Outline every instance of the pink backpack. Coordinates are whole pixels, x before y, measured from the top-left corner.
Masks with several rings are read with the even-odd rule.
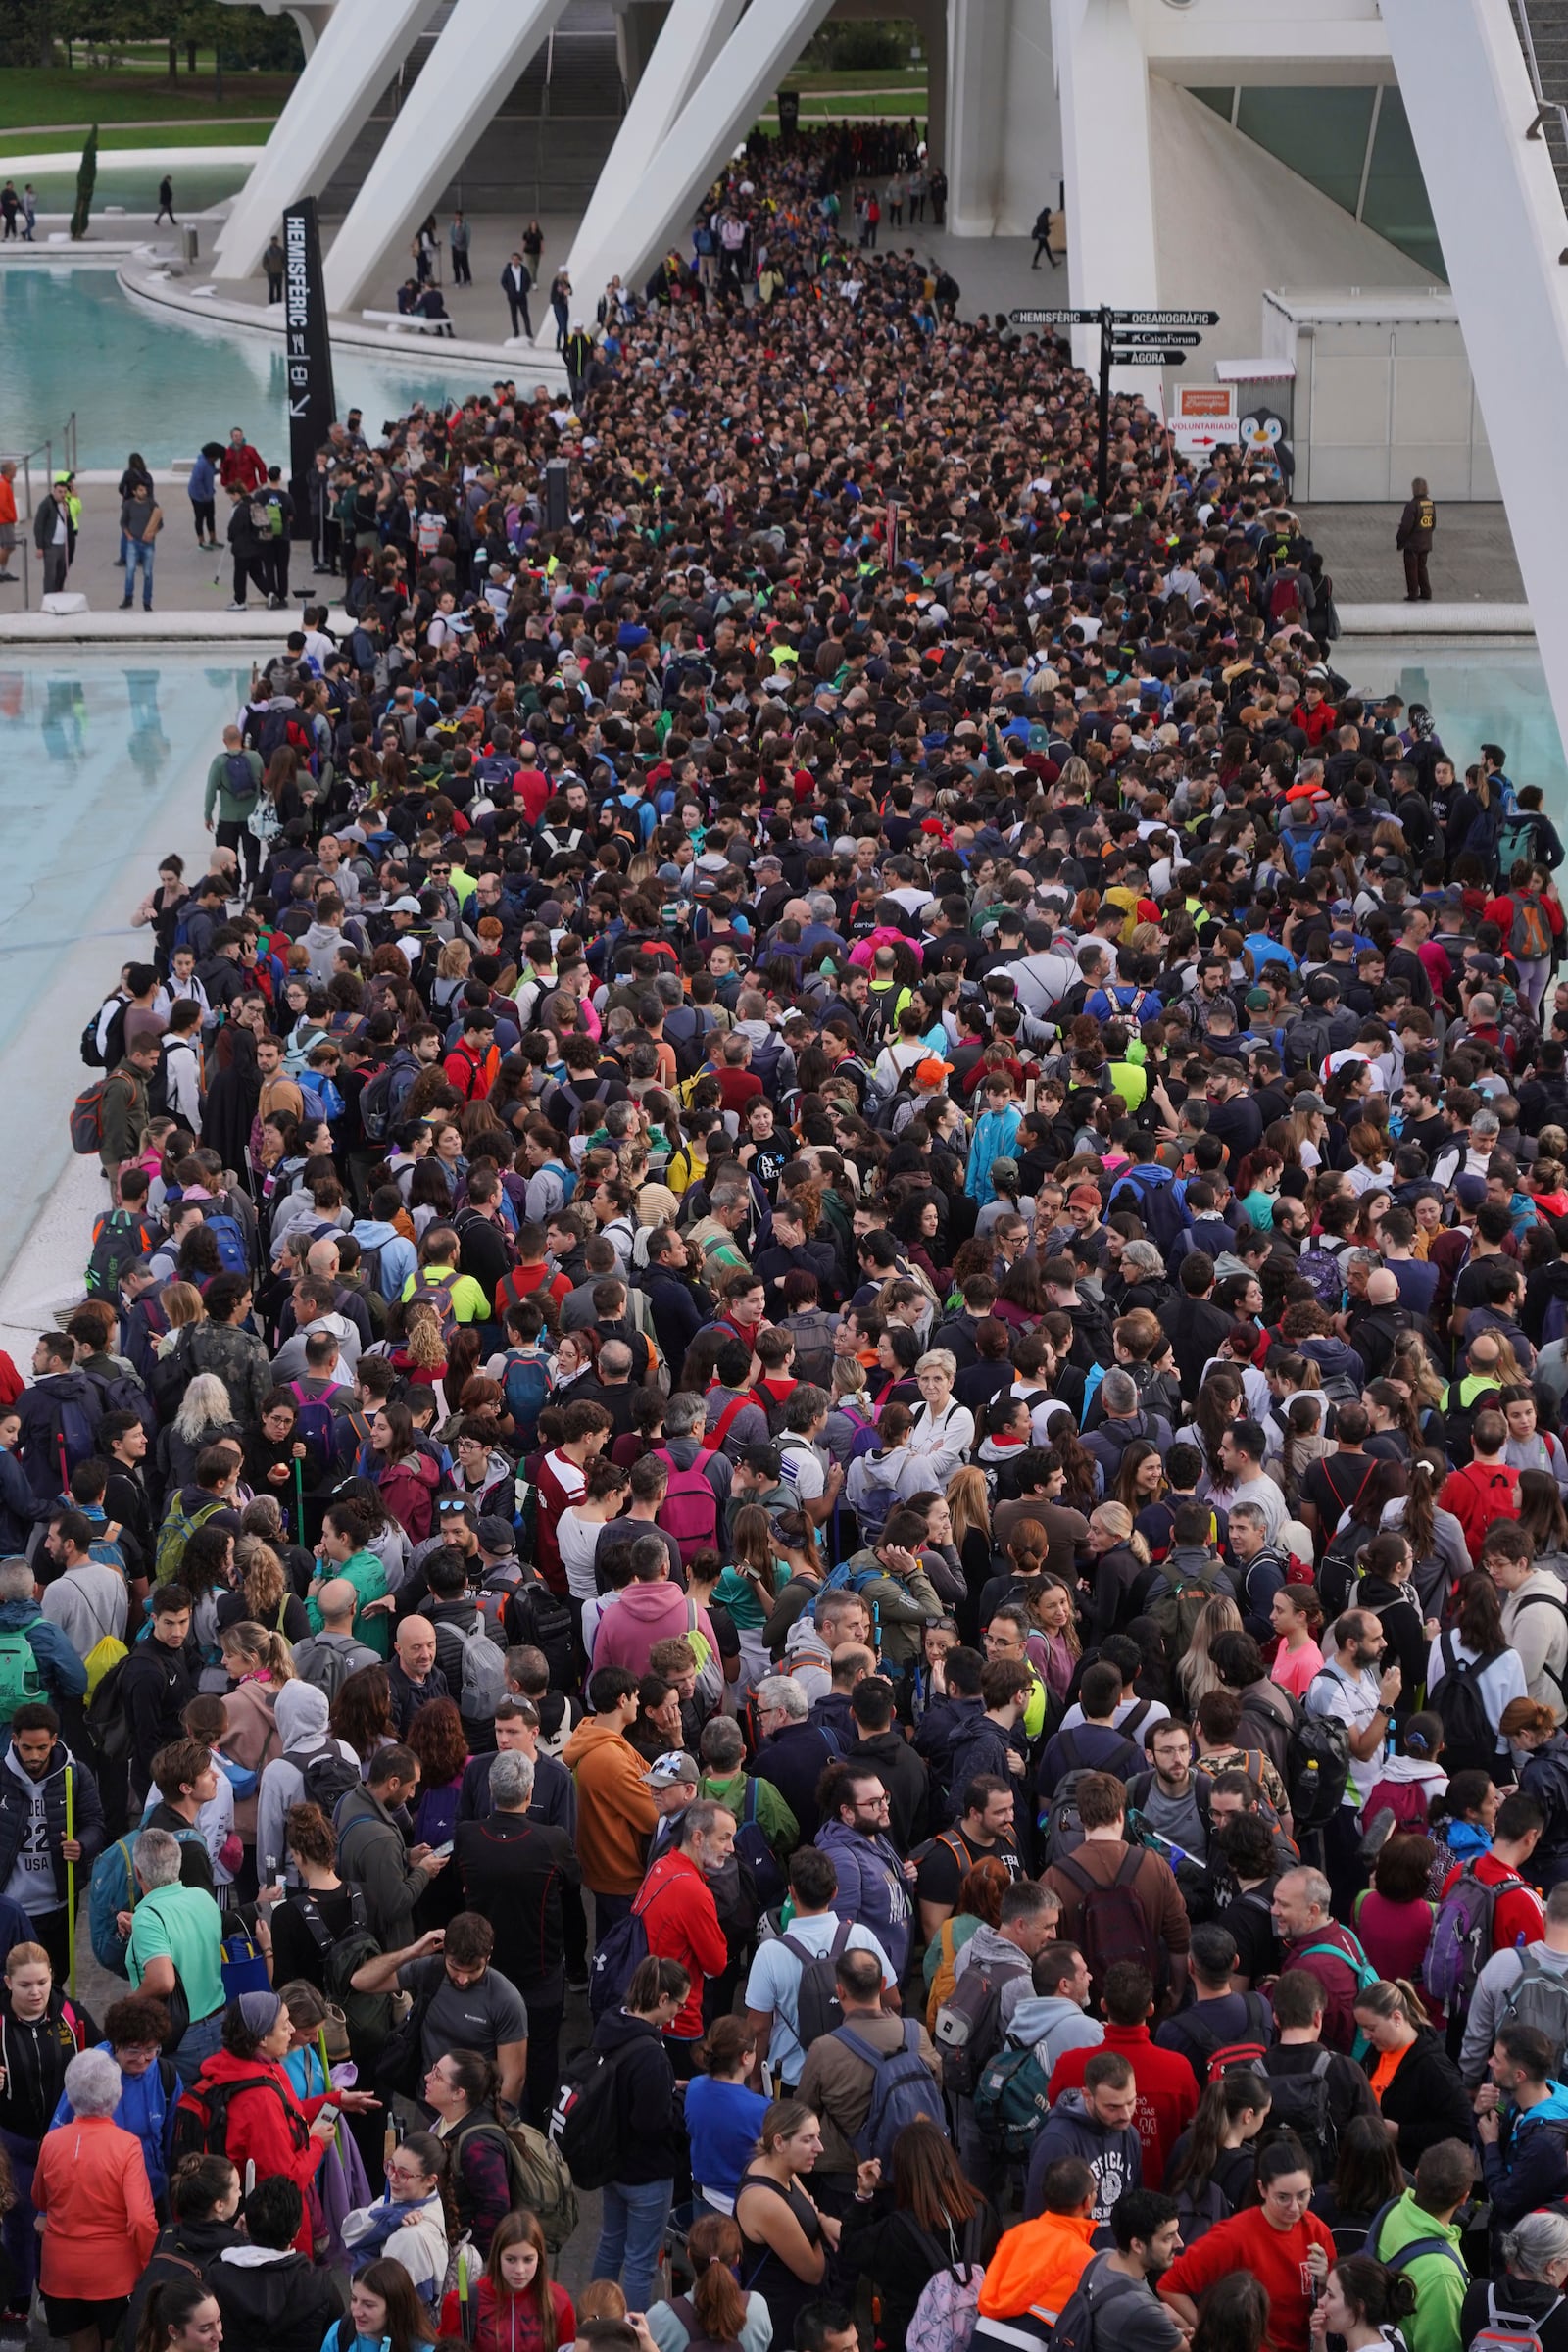
[[[1421,1782],[1381,1779],[1374,1786],[1362,1806],[1361,1819],[1368,1828],[1382,1810],[1393,1812],[1395,1832],[1411,1828],[1425,1834],[1428,1827],[1430,1788]]]
[[[704,1471],[700,1467],[680,1468],[665,1448],[655,1448],[655,1456],[666,1465],[669,1475],[667,1494],[657,1514],[657,1525],[678,1544],[682,1566],[687,1567],[700,1550],[718,1546],[718,1507],[716,1495]]]

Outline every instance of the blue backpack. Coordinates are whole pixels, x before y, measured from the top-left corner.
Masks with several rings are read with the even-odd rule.
[[[563,1206],[569,1206],[577,1187],[578,1177],[575,1169],[555,1158],[551,1158],[542,1164],[541,1173],[546,1167],[555,1174],[561,1183],[563,1191]]]
[[[1152,1242],[1165,1254],[1191,1224],[1191,1215],[1176,1187],[1173,1175],[1140,1171],[1122,1174],[1110,1190],[1109,1206],[1113,1211],[1117,1204],[1128,1206],[1127,1195],[1131,1194],[1135,1213],[1140,1217]]]
[[[1322,831],[1298,832],[1290,827],[1283,835],[1296,878],[1304,879],[1310,867],[1313,855],[1323,836]]]
[[[549,1395],[549,1367],[545,1358],[514,1354],[509,1356],[503,1382],[506,1406],[514,1421],[516,1446],[521,1452],[531,1451],[536,1439],[538,1416]]]
[[[223,1272],[245,1275],[250,1271],[249,1259],[244,1231],[237,1219],[224,1211],[216,1214],[208,1213],[205,1218],[206,1228],[215,1240]]]
[[[89,1932],[93,1954],[104,1968],[122,1979],[127,1978],[125,1959],[128,1939],[121,1937],[116,1923],[120,1911],[134,1911],[140,1897],[131,1857],[134,1839],[140,1831],[140,1822],[133,1830],[105,1849],[93,1864],[89,1887]],[[174,1833],[180,1842],[205,1843],[199,1829],[191,1828]]]
[[[904,2019],[902,2047],[888,2055],[877,2050],[848,2024],[836,2028],[834,2036],[873,2072],[870,2103],[865,2123],[854,2143],[858,2156],[862,2160],[875,2159],[891,2169],[894,2144],[905,2126],[924,2118],[933,2121],[945,2133],[947,2125],[941,2093],[919,2051],[920,2025],[917,2019]]]

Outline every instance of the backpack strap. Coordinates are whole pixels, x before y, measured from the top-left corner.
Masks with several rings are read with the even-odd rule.
[[[1143,1849],[1130,1847],[1112,1885],[1115,1888],[1130,1887],[1135,1880],[1143,1859]]]

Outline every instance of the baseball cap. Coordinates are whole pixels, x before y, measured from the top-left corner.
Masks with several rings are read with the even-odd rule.
[[[1482,1204],[1486,1198],[1487,1180],[1478,1174],[1465,1172],[1456,1177],[1454,1187],[1455,1197],[1461,1206],[1474,1208]]]
[[[932,1056],[922,1059],[916,1066],[914,1074],[917,1084],[935,1088],[952,1072],[954,1064]]]
[[[1355,945],[1355,937],[1352,932],[1346,930],[1337,930],[1330,934],[1330,948],[1339,948],[1353,949]]]
[[[1314,1113],[1329,1116],[1328,1105],[1322,1098],[1312,1092],[1300,1092],[1294,1097],[1292,1102],[1292,1112],[1297,1115],[1308,1115]]]
[[[421,909],[417,899],[406,893],[390,903],[387,912],[402,912],[416,915],[420,913]]]
[[[476,1531],[479,1543],[484,1549],[499,1554],[513,1553],[516,1549],[514,1531],[510,1522],[498,1515],[488,1515],[480,1518]]]
[[[1247,1009],[1250,1011],[1265,1011],[1269,1009],[1272,1002],[1269,992],[1261,987],[1249,990],[1245,1001]]]
[[[1003,1183],[1017,1183],[1019,1176],[1019,1167],[1017,1159],[1007,1154],[999,1155],[992,1163],[992,1172],[994,1176],[1000,1173]]]
[[[690,1754],[684,1751],[668,1751],[656,1758],[652,1766],[642,1777],[645,1786],[660,1788],[666,1788],[684,1782],[700,1784],[702,1776],[700,1766]]]
[[[1068,1196],[1068,1205],[1072,1207],[1092,1208],[1098,1210],[1102,1204],[1101,1195],[1097,1186],[1092,1183],[1081,1183],[1073,1186]]]

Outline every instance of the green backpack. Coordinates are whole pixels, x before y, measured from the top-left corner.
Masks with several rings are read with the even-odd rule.
[[[182,1566],[185,1548],[190,1537],[220,1510],[227,1506],[220,1499],[208,1500],[187,1516],[177,1493],[158,1533],[155,1560],[155,1581],[160,1584],[175,1581]]]
[[[1009,2034],[982,2069],[973,2098],[977,2126],[988,2146],[1010,2161],[1027,2161],[1051,2109],[1048,2074],[1041,2063],[1036,2046],[1020,2044]]]
[[[24,1629],[0,1631],[0,1725],[8,1725],[18,1706],[40,1698],[42,1688],[35,1655]],[[30,1623],[44,1623],[42,1613],[38,1612]]]

